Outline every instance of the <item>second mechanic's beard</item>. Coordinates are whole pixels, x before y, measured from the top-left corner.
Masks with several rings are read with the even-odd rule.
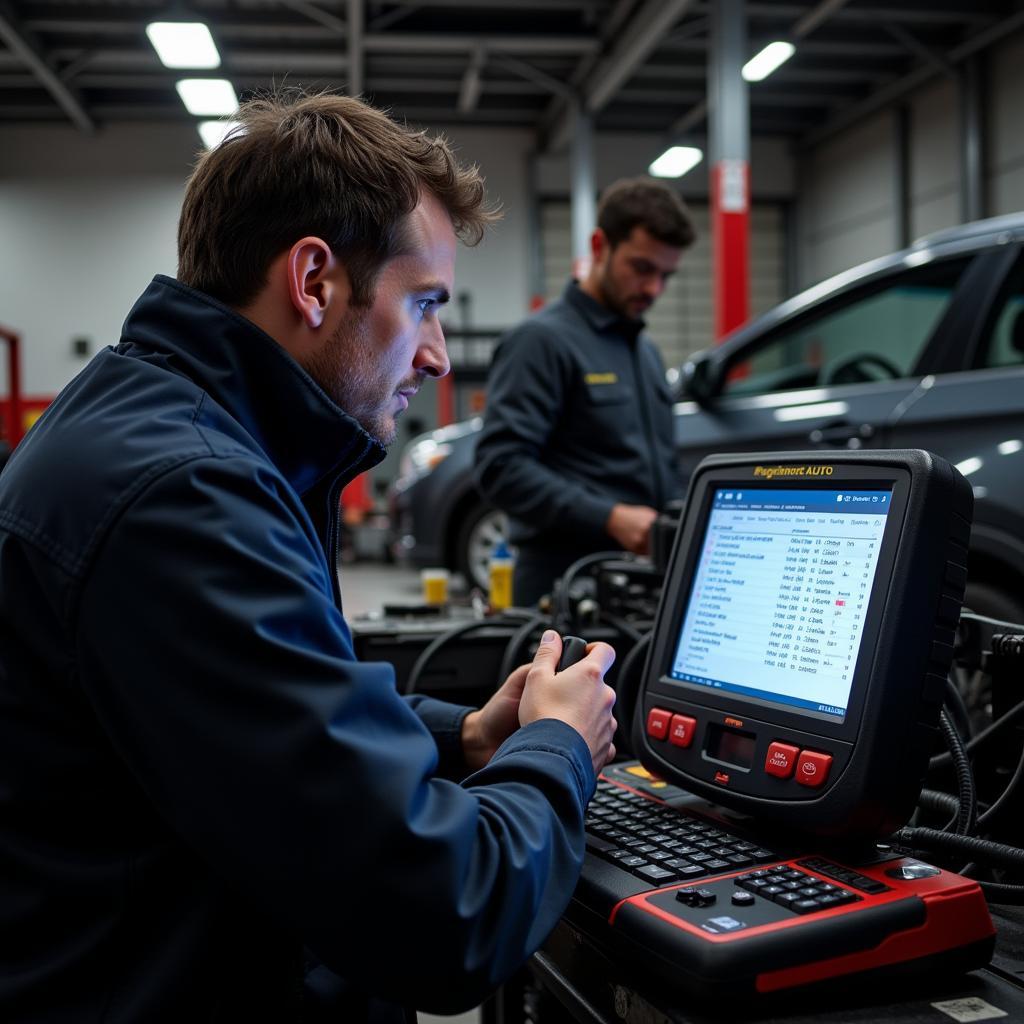
[[[336,404],[382,445],[389,446],[395,439],[397,431],[393,410],[397,388],[393,384],[386,365],[382,365],[381,355],[375,348],[369,335],[368,316],[357,313],[340,324],[334,333],[319,351],[307,359],[303,367]],[[398,387],[411,387],[406,381]]]
[[[604,305],[613,312],[623,317],[630,319],[635,318],[626,305],[627,296],[623,294],[622,290],[617,284],[612,274],[609,259],[609,264],[599,278],[598,283]]]

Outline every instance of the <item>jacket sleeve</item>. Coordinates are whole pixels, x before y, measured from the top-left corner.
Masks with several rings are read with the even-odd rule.
[[[583,858],[583,813],[596,783],[586,745],[575,729],[555,720],[538,721],[512,735],[485,768],[458,784],[437,778],[438,746],[414,709],[397,694],[390,665],[356,663],[347,627],[333,602],[330,571],[302,505],[279,476],[242,458],[201,458],[179,466],[146,485],[97,544],[84,588],[72,611],[82,686],[102,727],[168,827],[229,887],[301,940],[324,965],[373,994],[446,1014],[471,1007],[518,967],[554,927],[573,890]]]
[[[544,532],[557,524],[560,530],[608,541],[605,525],[615,502],[554,471],[545,462],[545,448],[565,411],[571,387],[572,363],[546,328],[530,319],[505,338],[496,350],[488,378],[488,393],[484,425],[475,450],[475,480],[480,490],[496,507]]]
[[[443,777],[458,780],[465,776],[467,770],[461,738],[462,725],[465,718],[474,708],[453,704],[421,694],[405,695],[404,700],[430,732],[437,747],[439,759],[437,774]],[[394,671],[387,665],[388,671]]]

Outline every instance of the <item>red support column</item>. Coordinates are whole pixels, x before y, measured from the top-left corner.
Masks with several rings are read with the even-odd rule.
[[[713,166],[711,176],[711,220],[714,292],[714,335],[717,342],[749,319],[749,164],[745,160],[723,159]]]
[[[20,336],[10,329],[0,327],[0,337],[8,343],[8,377],[9,399],[8,403],[9,419],[7,426],[7,439],[12,449],[19,443],[24,434],[24,422],[21,398],[20,365]]]

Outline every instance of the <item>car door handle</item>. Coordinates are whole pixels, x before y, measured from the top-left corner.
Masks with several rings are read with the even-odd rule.
[[[862,424],[856,427],[847,422],[831,423],[825,427],[813,429],[808,436],[808,440],[814,445],[828,445],[836,447],[843,446],[853,449],[858,449],[874,435],[874,428],[869,424]]]

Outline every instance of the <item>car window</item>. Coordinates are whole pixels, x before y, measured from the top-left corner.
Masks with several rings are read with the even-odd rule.
[[[897,277],[847,296],[839,305],[832,303],[825,312],[807,314],[773,333],[764,347],[731,368],[722,393],[730,395],[757,394],[787,389],[900,378],[910,374],[951,300],[954,289],[970,258],[943,261],[900,273]]]
[[[976,365],[984,367],[998,367],[1024,364],[1024,259],[1018,261],[1008,280],[1008,285],[1002,299],[1002,304],[992,330],[983,344]]]

